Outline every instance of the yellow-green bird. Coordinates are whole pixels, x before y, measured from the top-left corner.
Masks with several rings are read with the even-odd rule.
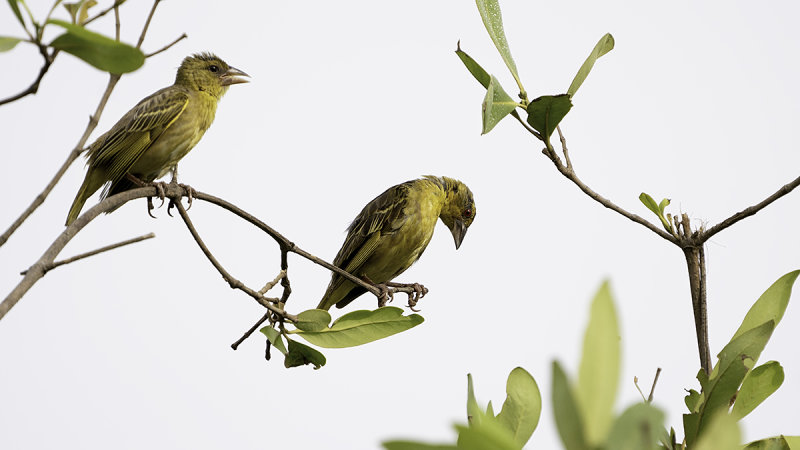
[[[463,182],[447,177],[427,176],[393,186],[368,203],[349,226],[347,238],[332,264],[366,281],[377,284],[386,284],[409,268],[421,256],[432,237],[438,218],[449,228],[458,250],[475,216],[476,210],[472,192]],[[334,272],[327,289],[317,308],[327,310],[335,304],[338,308],[342,308],[367,291]]]
[[[230,85],[248,82],[240,76],[249,76],[211,53],[202,53],[186,57],[178,69],[174,84],[158,91],[142,100],[128,112],[107,132],[98,138],[87,150],[88,168],[87,173],[68,214],[66,225],[70,225],[78,216],[87,199],[103,185],[107,184],[100,198],[105,198],[136,186],[135,181],[150,183],[173,170],[173,182],[176,176],[177,162],[193,148],[213,122],[218,102]]]

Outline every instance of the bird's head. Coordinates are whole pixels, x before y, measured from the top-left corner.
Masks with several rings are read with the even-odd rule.
[[[245,72],[230,66],[220,58],[210,53],[200,53],[184,58],[178,70],[175,83],[189,87],[193,89],[206,92],[215,97],[220,98],[227,90],[228,86],[250,81],[239,77],[250,77]]]
[[[476,213],[476,208],[472,192],[465,184],[460,181],[446,177],[440,177],[445,190],[446,198],[444,205],[440,214],[440,218],[450,230],[453,236],[456,248],[459,248],[466,234],[467,230],[472,223]]]

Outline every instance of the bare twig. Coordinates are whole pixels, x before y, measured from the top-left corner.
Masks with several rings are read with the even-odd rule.
[[[55,49],[49,54],[46,46],[40,43],[36,43],[43,58],[44,62],[36,78],[29,87],[19,93],[4,99],[0,100],[0,106],[16,101],[26,96],[34,94],[38,92],[38,89],[43,78],[48,71],[59,51],[60,50]]]
[[[277,276],[271,281],[267,283],[266,284],[263,288],[258,291],[259,294],[263,295],[270,290],[282,280],[286,275],[286,270],[281,270]]]
[[[656,372],[651,389],[650,393],[647,400],[647,403],[652,403],[652,402],[654,398],[654,391],[662,369],[659,367]]]
[[[106,14],[122,5],[126,0],[116,0],[114,3],[94,16],[86,20],[82,25],[85,26],[98,19],[106,15]]]
[[[145,235],[140,236],[103,247],[68,258],[63,260],[57,261],[45,266],[43,269],[45,273],[59,266],[67,264],[108,251],[155,237],[155,234],[151,232]],[[22,275],[26,275],[27,270],[20,273]]]
[[[239,345],[252,335],[264,322],[268,320],[272,312],[268,312],[261,318],[236,341],[231,345],[232,350],[237,350]]]
[[[250,288],[227,272],[207,247],[199,235],[180,200],[182,195],[180,194],[172,197],[180,215],[196,242],[207,258],[221,275],[231,288],[241,290],[253,298],[260,304],[272,312],[295,323],[297,320],[296,316],[288,313],[284,310],[273,305],[271,302],[258,292]]]
[[[566,140],[559,126],[557,126],[557,132],[558,132],[566,164],[566,167],[571,170],[573,170],[573,168],[569,155],[568,149],[566,144]]]
[[[182,40],[188,38],[187,34],[183,32],[183,34],[170,43],[166,45],[160,49],[151,53],[145,55],[146,59],[156,55],[161,53],[167,50]]]
[[[136,46],[137,49],[141,47],[150,24],[153,17],[156,9],[161,0],[154,0],[153,5],[143,27],[143,28]]]

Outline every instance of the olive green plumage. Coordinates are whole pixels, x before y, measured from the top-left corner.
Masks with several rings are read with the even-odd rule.
[[[466,185],[454,178],[426,176],[420,179],[409,181],[392,187],[368,203],[349,226],[345,242],[334,260],[333,264],[356,276],[379,284],[389,282],[410,267],[421,256],[432,237],[436,223],[439,217],[450,230],[458,250],[468,228],[474,220],[476,210],[472,193]],[[335,304],[338,308],[342,308],[367,291],[334,273],[318,308],[327,310]]]
[[[167,174],[198,142],[214,120],[217,104],[230,85],[247,82],[237,76],[248,76],[243,72],[230,66],[217,56],[207,53],[185,57],[178,70],[174,84],[158,91],[141,101],[128,112],[107,132],[98,138],[88,149],[88,171],[69,212],[66,225],[71,224],[78,216],[87,199],[103,185],[107,184],[102,193],[102,198],[130,189],[135,186],[125,175],[130,174],[144,182],[151,182]]]

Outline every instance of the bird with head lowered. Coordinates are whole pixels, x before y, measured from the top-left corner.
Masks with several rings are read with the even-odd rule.
[[[475,216],[476,210],[472,192],[463,182],[447,177],[427,176],[391,187],[368,203],[349,226],[347,237],[332,264],[367,282],[384,286],[407,269],[419,259],[432,238],[435,226],[439,218],[449,228],[458,250]],[[334,305],[341,309],[367,290],[334,272],[326,291],[317,308],[327,310]],[[413,307],[416,302],[409,294],[409,305]],[[386,302],[379,299],[379,307]]]
[[[142,100],[122,117],[111,129],[90,145],[87,152],[88,170],[68,214],[66,225],[70,225],[78,216],[87,199],[102,186],[106,185],[102,192],[101,199],[140,185],[145,185],[173,171],[173,182],[177,182],[177,164],[199,141],[214,119],[218,102],[231,85],[249,82],[242,77],[248,74],[229,65],[219,57],[209,53],[202,53],[186,57],[178,69],[174,84],[158,91]]]

